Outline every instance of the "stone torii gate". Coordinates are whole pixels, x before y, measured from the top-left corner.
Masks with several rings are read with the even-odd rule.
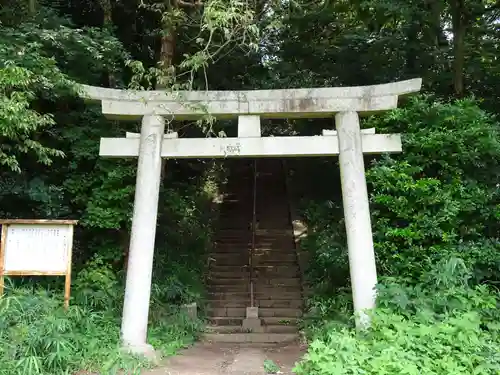
[[[125,138],[101,138],[100,155],[104,157],[138,157],[137,177],[125,295],[121,331],[123,344],[129,350],[136,353],[149,354],[154,349],[146,342],[162,158],[280,157],[339,155],[344,210],[354,308],[359,328],[368,323],[367,316],[362,312],[375,306],[377,277],[363,154],[397,153],[402,151],[401,138],[399,134],[375,134],[374,129],[360,130],[359,116],[397,108],[398,96],[420,91],[421,78],[386,84],[355,87],[240,91],[202,91],[169,93],[164,91],[134,91],[82,86],[83,97],[91,101],[101,101],[103,115],[113,119],[130,120],[142,119],[141,134],[127,133]],[[208,113],[216,118],[238,118],[238,138],[178,138],[176,133],[165,134],[165,118],[180,120],[196,120]],[[261,137],[261,118],[324,118],[335,117],[336,130],[324,129],[322,136]]]

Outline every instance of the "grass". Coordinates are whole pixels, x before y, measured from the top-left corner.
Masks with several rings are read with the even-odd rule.
[[[140,369],[151,366],[145,360],[128,354],[120,350],[119,334],[120,330],[120,314],[118,310],[97,311],[82,305],[74,304],[66,311],[62,306],[62,301],[59,295],[54,295],[46,290],[35,290],[24,288],[13,288],[0,301],[0,375],[57,375],[73,374],[84,371],[114,374],[121,370],[131,373],[139,373]],[[178,309],[162,306],[162,320],[150,323],[150,342],[165,355],[174,354],[178,349],[187,345],[195,340],[199,331],[199,324],[184,316]]]

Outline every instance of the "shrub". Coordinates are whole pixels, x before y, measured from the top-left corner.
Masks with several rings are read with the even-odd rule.
[[[387,157],[374,163],[366,176],[371,185],[371,202],[375,247],[379,268],[382,274],[395,276],[403,275],[417,282],[423,270],[442,259],[460,257],[475,270],[473,276],[477,282],[499,280],[498,267],[500,263],[498,234],[500,166],[500,128],[498,123],[471,100],[462,100],[451,103],[444,103],[423,97],[413,99],[408,107],[394,111],[381,118],[373,118],[369,123],[382,131],[400,132],[404,134],[404,153],[397,157]],[[496,274],[490,272],[496,269]]]
[[[500,336],[498,291],[493,288],[500,282],[499,226],[500,124],[471,100],[462,100],[448,103],[437,101],[430,97],[415,97],[405,107],[368,120],[364,124],[382,133],[403,133],[403,154],[377,158],[367,169],[375,249],[379,274],[378,308],[373,312],[371,329],[362,333],[354,332],[344,224],[340,197],[332,195],[307,201],[304,212],[311,233],[302,245],[311,253],[308,275],[317,292],[310,302],[312,319],[305,321],[312,341],[308,353],[296,370],[299,375],[395,374],[478,374],[491,375],[500,373]]]
[[[480,109],[476,102],[468,99],[447,103],[437,101],[430,97],[415,97],[404,107],[379,116],[373,116],[364,124],[368,127],[375,127],[379,133],[403,133],[403,153],[375,159],[367,169],[374,240],[378,270],[381,275],[406,278],[417,284],[423,272],[436,262],[453,257],[460,257],[474,270],[473,277],[477,282],[499,283],[500,279],[500,244],[499,239],[500,195],[500,125],[491,115]],[[325,284],[328,291],[333,286],[348,286],[348,268],[344,222],[340,196],[331,196],[320,201],[312,199],[306,202],[304,213],[312,233],[303,245],[312,253],[310,275],[314,284]]]
[[[414,285],[403,284],[390,279],[379,290],[379,307],[372,316],[372,325],[369,330],[359,333],[348,327],[328,325],[314,338],[307,354],[295,370],[298,375],[319,375],[332,374],[339,375],[358,374],[415,375],[440,374],[467,375],[474,374],[491,375],[498,374],[500,370],[500,330],[497,295],[486,286],[469,287],[470,275],[464,262],[458,259],[450,259],[434,266],[430,271],[424,274],[425,283]]]

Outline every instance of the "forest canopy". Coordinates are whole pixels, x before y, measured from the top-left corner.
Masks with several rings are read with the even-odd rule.
[[[302,189],[301,211],[310,233],[303,247],[309,252],[308,280],[312,287],[304,329],[311,344],[308,355],[296,370],[300,374],[349,374],[360,373],[395,374],[497,374],[500,369],[498,287],[500,280],[499,225],[499,187],[500,2],[493,0],[109,0],[4,0],[0,5],[0,217],[5,218],[78,219],[74,249],[74,277],[72,306],[68,314],[58,307],[59,280],[40,281],[14,280],[0,302],[0,374],[60,374],[83,369],[112,369],[142,365],[116,352],[136,174],[136,161],[99,159],[99,138],[139,131],[139,123],[106,120],[99,106],[88,104],[78,96],[77,83],[116,88],[212,90],[287,88],[367,85],[421,77],[424,83],[423,94],[401,101],[397,110],[363,120],[362,127],[375,127],[379,133],[403,133],[403,154],[366,159],[374,237],[380,281],[379,300],[372,331],[361,337],[353,329],[347,256],[337,160],[323,158],[291,161],[294,183]],[[213,241],[214,217],[211,206],[225,177],[225,164],[209,160],[169,161],[162,180],[152,302],[150,341],[168,354],[199,337],[201,322],[186,321],[177,309],[182,303],[203,300],[206,250]],[[266,135],[312,135],[331,127],[331,120],[263,121]],[[233,122],[208,119],[197,122],[174,121],[168,125],[182,136],[215,136],[236,133]]]

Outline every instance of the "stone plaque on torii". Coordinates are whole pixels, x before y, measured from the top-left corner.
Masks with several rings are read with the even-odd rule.
[[[132,352],[147,354],[153,349],[146,342],[154,248],[162,158],[293,157],[338,155],[339,160],[352,290],[357,327],[367,324],[369,318],[363,312],[375,306],[377,277],[363,155],[402,152],[401,137],[397,134],[376,134],[374,129],[360,130],[359,116],[397,108],[399,96],[420,91],[421,78],[393,83],[354,87],[240,91],[202,91],[182,92],[117,90],[82,85],[82,93],[87,100],[101,102],[103,114],[108,118],[124,120],[142,119],[141,134],[127,133],[125,138],[101,138],[100,155],[104,157],[138,157],[137,178],[122,324],[122,342]],[[176,120],[196,120],[208,114],[216,118],[238,118],[238,137],[218,138],[178,138],[177,133],[165,133],[165,117]],[[325,129],[321,136],[261,137],[261,118],[324,118],[335,117],[336,130]]]

